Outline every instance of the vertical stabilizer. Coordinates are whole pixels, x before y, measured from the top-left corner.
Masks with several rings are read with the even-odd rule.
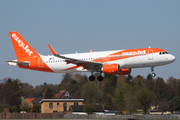
[[[17,58],[18,61],[19,59],[19,61],[25,58],[36,56],[40,56],[39,55],[29,44],[19,33],[15,31],[16,32],[9,32],[14,48]]]

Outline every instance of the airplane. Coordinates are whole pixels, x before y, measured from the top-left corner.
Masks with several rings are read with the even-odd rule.
[[[83,53],[65,54],[59,54],[48,44],[49,47],[53,55],[49,55],[45,56],[40,54],[34,50],[24,38],[16,31],[13,32],[9,32],[16,55],[17,59],[18,60],[11,60],[5,61],[9,64],[8,65],[17,67],[27,69],[46,72],[59,73],[82,72],[91,72],[91,77],[90,75],[88,80],[93,81],[96,79],[94,75],[93,76],[94,72],[99,72],[100,74],[97,78],[98,81],[102,81],[103,79],[102,73],[106,74],[127,75],[131,73],[131,68],[136,68],[151,67],[152,77],[155,77],[156,75],[154,72],[154,67],[156,66],[160,66],[172,63],[176,60],[175,56],[172,55],[165,51],[165,50],[157,48],[149,48],[151,47],[145,48],[131,49],[119,50],[103,51],[95,52],[90,49],[89,50],[90,52]]]

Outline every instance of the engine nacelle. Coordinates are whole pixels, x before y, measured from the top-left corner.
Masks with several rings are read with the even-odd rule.
[[[120,73],[120,65],[118,64],[109,64],[107,65],[103,65],[102,69],[103,73],[108,74],[116,74]]]
[[[131,73],[131,69],[120,69],[120,65],[118,64],[110,64],[106,65],[103,65],[102,70],[104,74],[114,74],[123,75],[127,75]]]
[[[120,75],[127,75],[131,73],[131,69],[121,69],[119,73],[117,74]]]

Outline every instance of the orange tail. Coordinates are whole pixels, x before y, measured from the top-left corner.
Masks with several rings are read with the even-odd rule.
[[[14,48],[16,55],[18,61],[23,59],[24,58],[32,57],[33,56],[37,56],[39,55],[26,41],[19,33],[15,31],[16,32],[9,32]]]

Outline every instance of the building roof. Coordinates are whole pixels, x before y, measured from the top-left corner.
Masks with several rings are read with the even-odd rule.
[[[67,91],[65,90],[61,90],[55,95],[54,96],[55,98],[59,98]]]
[[[40,102],[41,100],[47,98],[45,97],[38,97],[34,98],[35,99],[31,102],[33,102],[33,105],[40,105]]]
[[[74,97],[66,90],[60,90],[55,96],[54,94],[54,98],[55,98],[63,99],[61,98],[65,99],[74,99]],[[66,96],[64,96],[67,91],[68,95],[69,96],[64,97]]]
[[[33,98],[25,98],[26,101],[27,99],[29,103],[33,103],[31,102],[35,99]]]
[[[71,105],[69,109],[69,111],[76,112],[83,112],[84,108],[84,105]],[[92,112],[104,112],[104,108],[103,105],[94,105],[94,111]]]
[[[84,99],[43,99],[38,103],[49,102],[84,102]]]

